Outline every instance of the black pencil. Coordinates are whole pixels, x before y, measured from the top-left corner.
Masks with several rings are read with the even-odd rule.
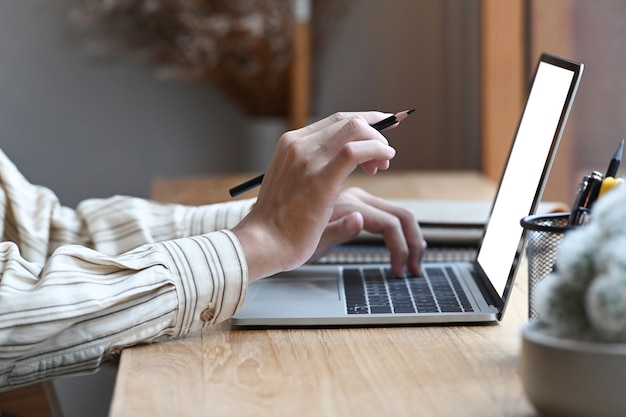
[[[624,139],[622,139],[615,153],[610,161],[605,177],[611,177],[615,178],[621,162],[623,150],[624,143]]]
[[[409,115],[415,111],[415,108],[410,110],[407,110],[397,113],[371,125],[375,130],[381,131],[403,120]],[[229,190],[231,197],[235,197],[247,191],[260,185],[264,177],[264,173],[241,184],[234,187]]]

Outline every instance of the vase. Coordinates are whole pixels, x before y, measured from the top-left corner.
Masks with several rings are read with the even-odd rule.
[[[595,342],[561,338],[548,334],[537,321],[532,320],[523,328],[521,354],[519,371],[523,387],[529,400],[543,416],[563,416],[574,417],[591,416],[595,417],[626,416],[626,344],[620,343]]]

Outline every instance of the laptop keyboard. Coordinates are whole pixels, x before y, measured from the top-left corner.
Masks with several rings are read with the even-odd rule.
[[[343,275],[347,314],[387,314],[410,313],[463,312],[471,312],[473,309],[452,268],[444,266],[432,266],[424,268],[427,278],[423,277],[398,278],[393,276],[390,269],[385,267],[357,268],[344,268]]]
[[[318,260],[316,263],[321,264],[353,264],[376,263],[390,263],[390,255],[388,250],[385,246],[370,245],[339,245],[332,248],[327,255]],[[452,246],[450,247],[428,247],[424,255],[423,262],[443,262],[470,261],[475,258],[477,249],[476,246]]]

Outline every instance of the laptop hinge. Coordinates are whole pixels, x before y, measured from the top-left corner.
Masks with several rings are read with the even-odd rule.
[[[501,311],[503,303],[501,299],[497,294],[491,285],[487,285],[487,281],[484,274],[477,263],[475,263],[471,273],[473,278],[483,297],[487,303],[491,306],[495,308],[499,311]]]

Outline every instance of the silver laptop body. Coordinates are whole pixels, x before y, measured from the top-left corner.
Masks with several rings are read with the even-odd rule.
[[[245,302],[241,308],[231,319],[232,324],[243,326],[332,326],[343,325],[358,326],[404,324],[438,324],[496,322],[502,319],[510,295],[525,242],[524,231],[520,224],[520,219],[534,212],[541,198],[548,174],[583,72],[584,65],[544,53],[539,61],[501,180],[475,258],[471,261],[447,262],[425,262],[422,277],[397,278],[389,276],[389,264],[306,265],[293,271],[278,274],[250,284]]]

